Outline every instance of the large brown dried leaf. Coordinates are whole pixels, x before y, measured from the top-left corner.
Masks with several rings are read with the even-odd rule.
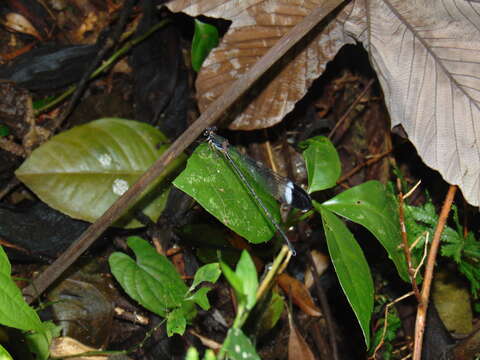
[[[467,201],[477,207],[480,203],[480,79],[478,75],[480,56],[480,3],[464,0],[357,0],[343,9],[329,25],[309,38],[297,48],[293,59],[287,57],[270,76],[271,80],[258,94],[231,125],[231,129],[253,129],[271,126],[279,122],[305,93],[312,82],[324,70],[326,64],[343,44],[354,41],[361,41],[368,51],[381,83],[393,126],[401,124],[427,165],[439,171],[449,183],[459,185]],[[210,54],[198,78],[197,85],[200,106],[202,110],[267,51],[269,47],[314,8],[326,2],[319,0],[275,0],[175,0],[168,5],[172,11],[183,11],[193,16],[200,14],[232,20],[232,24],[219,47]]]
[[[384,92],[393,126],[401,124],[420,155],[427,165],[439,171],[449,183],[459,185],[467,201],[474,205],[479,205],[480,193],[480,150],[478,141],[480,137],[480,79],[478,75],[480,68],[480,4],[462,0],[446,0],[442,1],[428,0],[407,1],[364,0],[355,2],[355,8],[346,24],[346,30],[362,42],[369,52]]]
[[[324,6],[331,0],[240,0],[175,0],[166,5],[173,11],[182,11],[192,16],[201,15],[224,18],[233,22],[228,31],[217,48],[212,51],[204,63],[196,82],[199,105],[201,112],[257,61],[286,33],[314,9],[320,6]],[[345,43],[341,20],[334,20],[327,27],[316,29],[302,41],[255,87],[254,97],[230,125],[230,129],[243,130],[250,130],[270,127],[281,121],[285,114],[292,110],[296,102],[303,97],[312,83],[323,71],[327,63]],[[238,108],[246,105],[238,103]]]

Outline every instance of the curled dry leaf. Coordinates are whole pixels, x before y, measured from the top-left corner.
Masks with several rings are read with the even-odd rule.
[[[166,5],[174,12],[182,11],[192,16],[202,15],[230,20],[232,24],[218,47],[213,50],[204,62],[196,82],[199,106],[202,111],[253,65],[284,35],[314,9],[320,6],[324,6],[331,0],[284,0],[280,1],[262,0],[244,0],[240,1],[224,0],[207,1],[197,0],[174,0]],[[237,105],[243,110],[230,125],[231,130],[251,130],[269,127],[281,121],[286,114],[293,109],[295,103],[303,97],[314,80],[323,72],[327,63],[345,43],[342,27],[342,21],[334,20],[325,27],[320,27],[305,38],[269,73],[256,86],[253,92],[254,99],[246,99],[242,101],[251,101],[244,109],[245,103]]]
[[[74,355],[92,351],[96,351],[100,350],[85,345],[74,339],[70,337],[59,337],[53,339],[50,348],[50,355],[52,356],[61,358],[61,357]],[[73,359],[78,360],[105,360],[107,356],[80,356],[76,357],[71,358]]]
[[[277,281],[282,290],[286,292],[290,297],[291,295],[292,300],[302,311],[311,316],[319,317],[323,315],[320,310],[315,304],[308,290],[303,283],[288,275],[283,273],[277,277]]]
[[[5,20],[2,22],[4,26],[12,31],[14,31],[30,35],[39,40],[42,40],[42,37],[29,20],[22,15],[17,13],[9,13],[5,15]]]
[[[232,129],[254,129],[271,126],[280,121],[306,92],[308,87],[344,43],[362,42],[367,51],[381,83],[393,126],[401,124],[420,155],[427,165],[439,171],[448,183],[459,185],[467,201],[477,207],[480,203],[480,78],[477,74],[480,56],[480,3],[462,0],[432,1],[428,0],[355,0],[342,9],[325,27],[317,29],[300,43],[263,82],[264,87],[255,89],[256,96],[231,125]],[[183,11],[193,16],[204,15],[232,20],[232,25],[219,46],[207,58],[197,80],[200,108],[203,109],[266,52],[268,48],[315,7],[325,5],[327,1],[246,0],[242,1],[226,0],[174,0],[167,6],[174,11]]]
[[[291,360],[301,359],[308,360],[314,360],[316,359],[311,350],[309,346],[301,334],[296,327],[293,321],[292,316],[290,312],[288,312],[289,323],[290,333],[288,345],[288,359]]]

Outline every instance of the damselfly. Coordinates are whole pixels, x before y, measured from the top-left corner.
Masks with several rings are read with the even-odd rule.
[[[265,204],[257,194],[247,178],[251,178],[281,203],[294,207],[301,210],[308,210],[312,207],[311,198],[304,190],[289,179],[274,172],[260,163],[247,156],[242,154],[229,144],[226,139],[214,133],[214,129],[206,129],[205,134],[208,143],[212,149],[221,153],[229,164],[231,168],[268,219],[275,228],[275,229],[285,241],[294,255],[295,251],[287,236],[273,216]]]

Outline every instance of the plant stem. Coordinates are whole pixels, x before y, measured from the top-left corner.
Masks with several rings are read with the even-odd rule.
[[[94,78],[113,65],[115,61],[129,51],[136,45],[148,37],[153,33],[159,29],[163,27],[171,21],[168,19],[164,19],[150,28],[149,30],[140,36],[125,43],[123,47],[116,52],[106,61],[101,65],[91,74],[90,79]],[[42,107],[34,111],[35,116],[58,104],[71,95],[76,89],[76,84],[50,102]]]

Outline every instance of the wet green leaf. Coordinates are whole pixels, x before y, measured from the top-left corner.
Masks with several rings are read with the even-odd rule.
[[[16,172],[16,176],[48,205],[72,217],[92,222],[104,213],[152,164],[168,147],[166,137],[156,129],[148,124],[122,119],[106,118],[73,128],[55,136],[34,151]],[[134,219],[132,214],[141,210],[154,221],[158,218],[164,207],[169,186],[167,179],[184,160],[180,157],[171,163],[166,171],[156,181],[137,204],[121,220],[118,225],[128,227],[142,226]]]

